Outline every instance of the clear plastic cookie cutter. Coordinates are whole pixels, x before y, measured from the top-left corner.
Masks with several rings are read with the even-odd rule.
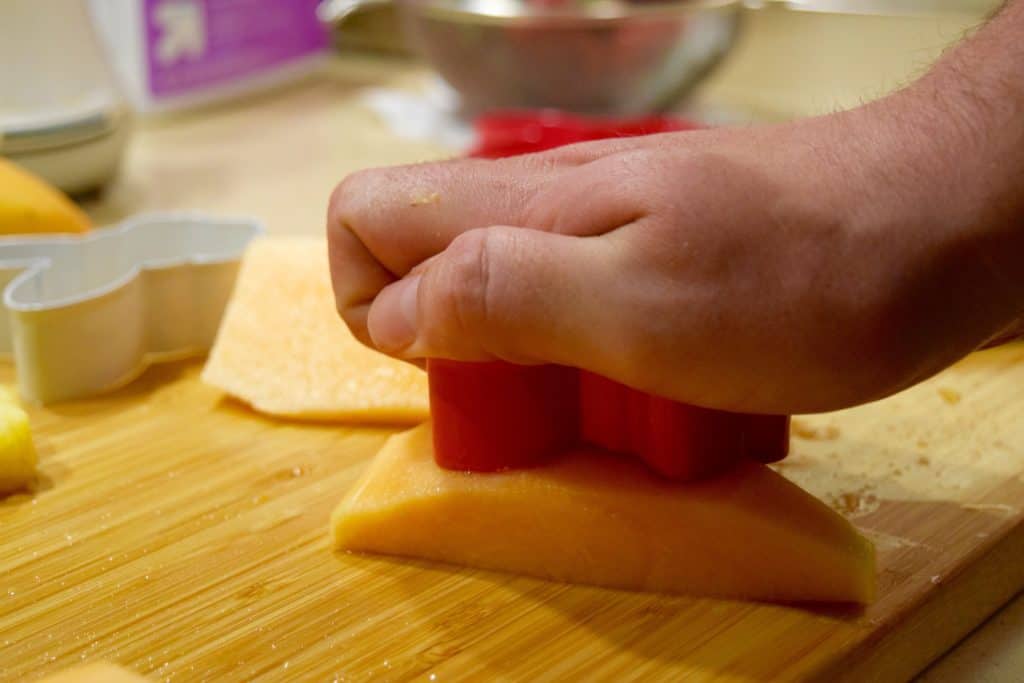
[[[7,316],[0,316],[0,353],[14,353],[20,393],[28,400],[48,404],[108,391],[133,380],[148,364],[205,353],[212,344],[235,279],[241,257],[248,243],[264,230],[260,223],[250,219],[227,219],[188,213],[142,215],[84,235],[0,238],[0,279]]]

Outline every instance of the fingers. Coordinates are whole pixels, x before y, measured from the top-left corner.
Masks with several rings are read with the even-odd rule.
[[[538,160],[513,164],[480,160],[462,160],[452,162],[365,171],[350,176],[336,188],[329,203],[327,225],[330,268],[337,309],[355,336],[364,343],[372,345],[366,328],[370,302],[382,289],[425,259],[443,250],[455,236],[468,229],[482,225],[516,222],[523,205],[556,162]]]
[[[457,237],[448,248],[411,275],[385,288],[373,303],[369,313],[369,333],[378,349],[406,358],[439,357],[473,361],[499,359],[521,363],[550,362],[603,368],[608,354],[615,355],[621,348],[623,317],[617,315],[615,299],[616,248],[604,237],[576,237],[514,227],[492,227],[469,231]]]
[[[351,175],[333,192],[328,215],[329,256],[337,309],[356,337],[372,346],[367,326],[370,304],[382,289],[446,248],[459,234],[482,226],[511,224],[575,235],[598,235],[639,218],[630,185],[615,168],[629,168],[609,162],[625,145],[625,141],[613,140],[572,146],[545,153],[494,161],[473,159],[367,171]]]
[[[328,214],[328,257],[337,310],[354,335],[364,344],[372,346],[366,326],[369,303],[378,292],[396,279],[370,252],[359,240],[353,232],[338,224],[334,215]],[[332,196],[331,208],[337,203]]]
[[[581,178],[572,183],[562,182],[563,177],[592,162],[642,145],[637,139],[592,141],[539,153],[497,160],[465,159],[363,171],[350,175],[337,187],[330,201],[328,231],[331,238],[342,232],[352,233],[388,272],[401,277],[417,264],[444,249],[456,236],[468,230],[493,225],[518,225],[551,231],[562,214],[550,208],[560,204],[568,217],[578,221],[580,215],[595,214],[591,207],[606,196],[604,188],[594,185],[595,176]],[[558,230],[574,234],[593,234],[594,230]]]
[[[522,211],[538,188],[550,180],[565,165],[561,157],[553,155],[536,155],[532,158],[497,160],[467,159],[400,167],[367,170],[350,175],[339,186],[331,200],[330,229],[332,233],[344,230],[353,233],[382,266],[393,274],[403,275],[416,264],[441,251],[459,234],[469,229],[496,224],[520,224]]]

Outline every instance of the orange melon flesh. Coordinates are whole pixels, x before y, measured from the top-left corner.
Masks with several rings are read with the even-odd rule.
[[[341,549],[420,558],[568,582],[634,590],[772,601],[870,602],[875,591],[874,547],[837,513],[771,469],[759,463],[745,463],[714,479],[691,483],[677,483],[658,478],[637,461],[596,450],[573,450],[538,468],[497,473],[469,473],[440,469],[433,460],[431,425],[427,423],[391,438],[331,517],[334,542]]]
[[[352,334],[337,314],[329,274],[326,243],[318,238],[264,238],[254,241],[245,253],[235,286],[201,379],[263,413],[294,419],[415,424],[428,418],[429,408],[426,372],[363,346]]]

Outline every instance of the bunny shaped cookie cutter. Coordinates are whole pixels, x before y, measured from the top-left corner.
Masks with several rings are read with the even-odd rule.
[[[20,392],[27,400],[46,404],[106,392],[133,380],[148,364],[203,354],[213,342],[245,248],[252,239],[264,231],[262,224],[252,219],[214,217],[196,213],[161,213],[136,216],[116,225],[79,236],[51,235],[0,239],[0,284],[7,316],[0,316],[0,353],[13,353]]]

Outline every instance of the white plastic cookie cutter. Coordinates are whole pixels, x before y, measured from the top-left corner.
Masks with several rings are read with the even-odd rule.
[[[149,363],[178,359],[206,352],[213,342],[247,243],[264,231],[260,222],[249,219],[225,219],[190,213],[145,214],[82,236],[17,237],[0,239],[0,280],[7,317],[0,316],[0,353],[14,353],[20,393],[29,400],[48,404],[112,390],[134,379]]]

